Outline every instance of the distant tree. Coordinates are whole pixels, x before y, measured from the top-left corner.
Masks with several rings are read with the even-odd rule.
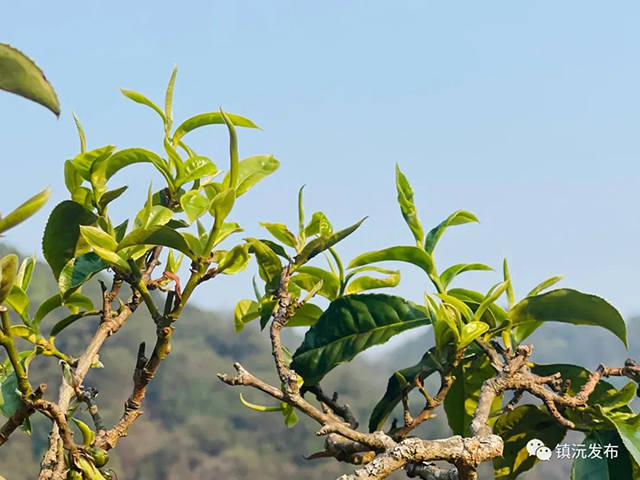
[[[272,407],[254,404],[241,397],[243,404],[256,411],[282,413],[285,426],[292,427],[301,413],[321,425],[315,434],[326,437],[324,451],[309,455],[309,459],[328,457],[355,465],[355,472],[342,479],[381,479],[398,470],[425,480],[476,479],[478,465],[493,460],[496,479],[513,479],[553,453],[570,429],[585,432],[585,454],[575,456],[572,479],[637,479],[640,459],[639,419],[628,405],[635,396],[640,368],[632,359],[619,367],[599,366],[593,373],[576,365],[540,365],[533,362],[533,347],[523,341],[547,321],[598,326],[617,336],[627,346],[626,325],[619,312],[602,298],[569,289],[548,290],[562,278],[557,276],[543,282],[517,302],[505,259],[501,281],[485,293],[450,286],[460,274],[470,271],[493,271],[488,265],[460,263],[438,272],[433,252],[447,228],[479,221],[471,212],[458,210],[426,234],[417,215],[412,188],[399,168],[395,167],[399,208],[412,234],[413,243],[358,255],[345,266],[335,247],[359,228],[363,220],[336,232],[324,212],[316,211],[307,221],[300,188],[296,229],[280,223],[262,223],[273,239],[248,238],[230,242],[243,228],[229,220],[236,200],[277,169],[280,163],[270,154],[239,159],[236,127],[258,128],[250,119],[221,111],[195,115],[173,128],[172,99],[177,70],[173,70],[162,109],[140,93],[123,90],[125,96],[156,111],[163,123],[164,157],[141,147],[118,150],[111,145],[89,150],[79,120],[80,154],[64,163],[64,178],[70,197],[52,210],[43,237],[43,253],[59,286],[59,292],[39,305],[30,305],[28,289],[36,259],[7,255],[0,260],[0,343],[7,355],[0,369],[1,410],[8,418],[0,428],[0,446],[19,428],[29,431],[31,414],[40,413],[52,420],[49,447],[42,461],[39,479],[108,479],[116,476],[108,466],[108,453],[137,421],[150,382],[169,353],[176,323],[196,288],[204,282],[244,271],[254,256],[257,262],[260,280],[254,279],[255,300],[241,300],[234,310],[236,332],[255,319],[269,331],[272,357],[281,384],[270,385],[235,363],[235,375],[218,374],[227,385],[251,387],[278,401]],[[395,335],[430,324],[436,343],[417,364],[395,372],[362,430],[350,407],[340,403],[337,394],[325,394],[320,383],[329,372]],[[122,330],[131,314],[142,305],[155,325],[157,338],[151,352],[141,343],[133,376],[133,389],[118,423],[107,426],[101,418],[95,390],[82,384],[90,368],[100,368],[99,351],[110,336]],[[114,226],[108,207],[128,190],[126,186],[111,187],[117,173],[138,162],[149,164],[160,173],[166,184],[157,190],[150,187],[145,204],[126,221]],[[184,141],[185,134],[209,124],[226,126],[230,141],[230,165],[224,176],[209,158],[196,154]],[[375,265],[387,261],[408,263],[422,269],[435,291],[418,304],[397,296],[362,292],[399,285],[400,272]],[[46,385],[32,386],[28,367],[36,355],[54,357],[61,365],[63,381],[56,402],[45,398]],[[54,341],[70,325],[93,315],[101,320],[91,340],[79,357],[59,350]],[[454,437],[422,440],[411,434],[443,404]],[[46,189],[0,220],[1,234],[35,213],[46,201],[50,192]],[[280,341],[283,327],[309,327],[301,345],[291,354]],[[102,285],[102,305],[96,306],[81,290],[90,280]],[[611,375],[633,380],[619,390],[602,379]],[[55,325],[48,325],[47,316],[60,307],[69,314]],[[428,392],[424,381],[433,374],[441,378],[437,392]],[[94,425],[88,425],[75,416],[81,406],[89,411]],[[387,423],[397,406],[401,406],[401,418]],[[189,265],[186,275],[179,269],[185,256]],[[318,296],[330,301],[326,309],[317,304]],[[446,461],[453,466],[445,470],[432,462]],[[32,345],[20,352],[18,338]],[[538,402],[521,405],[527,394]],[[506,296],[507,310],[496,303]],[[315,263],[324,256],[327,269]],[[420,409],[411,407],[419,397]],[[110,284],[103,282],[110,271]]]

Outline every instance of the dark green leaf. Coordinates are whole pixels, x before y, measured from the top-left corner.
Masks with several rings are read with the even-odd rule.
[[[59,276],[58,285],[60,293],[63,297],[67,297],[76,290],[97,273],[109,267],[108,264],[92,251],[77,258],[71,259],[63,268]]]
[[[73,314],[68,316],[56,323],[53,327],[50,332],[50,337],[55,337],[63,330],[85,316],[82,312],[77,314]]]
[[[554,451],[557,444],[565,437],[567,429],[559,425],[553,416],[544,408],[533,405],[522,405],[499,417],[494,426],[493,433],[502,437],[504,443],[503,456],[493,459],[495,479],[504,480],[514,480],[517,476],[533,467],[539,461],[535,455],[529,455],[526,447],[528,442],[533,439],[538,439],[547,447]]]
[[[99,206],[103,209],[110,203],[120,197],[128,188],[128,186],[123,186],[106,192],[100,197]]]
[[[309,329],[305,336],[304,341],[294,354],[292,368],[304,378],[306,385],[315,385],[330,371],[338,365],[352,360],[355,356],[372,346],[384,343],[393,336],[413,328],[429,324],[426,314],[414,304],[394,296],[379,294],[353,295],[336,299],[322,315],[317,323]]]
[[[389,378],[387,388],[384,395],[374,408],[369,420],[369,431],[372,432],[382,429],[385,422],[396,406],[402,400],[402,390],[398,377],[394,374]],[[398,371],[407,381],[407,395],[415,386],[414,380],[417,376],[420,380],[424,380],[438,370],[438,366],[435,361],[435,347],[429,350],[422,358],[418,364],[412,366]]]
[[[571,473],[571,480],[631,480],[634,478],[632,464],[628,454],[619,436],[615,431],[605,430],[589,432],[581,443],[584,446],[586,459],[578,456],[573,461]],[[607,446],[616,448],[617,454],[616,459],[611,455],[605,455],[605,451]],[[599,450],[599,456],[589,456],[589,452]]]
[[[604,327],[615,335],[627,346],[627,333],[625,321],[617,310],[602,298],[570,289],[559,289],[543,294],[526,298],[509,311],[509,317],[513,322],[514,326],[524,325],[534,322],[554,321],[579,325],[588,325]]]
[[[92,225],[97,221],[97,217],[79,204],[72,201],[64,201],[55,207],[50,216],[44,232],[43,243],[43,253],[52,270],[54,277],[58,279],[62,270],[69,261],[78,255],[79,251],[80,231],[80,226],[85,225]]]
[[[477,354],[462,361],[454,371],[455,380],[444,402],[444,407],[450,428],[455,435],[472,436],[470,424],[477,405],[480,389],[484,381],[495,376],[495,371],[484,354]],[[493,403],[490,411],[498,410],[501,406],[502,396],[498,396]],[[495,422],[495,417],[490,423]]]

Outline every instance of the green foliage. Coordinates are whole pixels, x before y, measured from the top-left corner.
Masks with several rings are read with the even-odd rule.
[[[43,72],[33,61],[20,51],[14,48],[9,45],[0,43],[0,89],[13,93],[34,101],[44,106],[50,110],[58,117],[60,113],[60,107],[57,96],[51,85],[47,80]]]
[[[315,385],[330,371],[338,365],[349,361],[366,349],[386,342],[393,336],[410,329],[429,324],[429,319],[423,311],[413,304],[398,297],[380,294],[371,294],[367,295],[353,295],[341,298],[333,302],[306,334],[304,341],[294,354],[292,368],[304,378],[307,386]]]

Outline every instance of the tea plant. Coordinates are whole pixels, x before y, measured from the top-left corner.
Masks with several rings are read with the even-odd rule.
[[[148,386],[170,351],[173,334],[179,334],[180,315],[200,284],[244,271],[253,257],[257,261],[259,278],[254,279],[254,299],[239,300],[233,316],[237,333],[256,320],[268,333],[279,384],[270,385],[236,363],[236,375],[218,374],[225,384],[255,389],[276,401],[270,406],[239,399],[251,410],[280,413],[287,428],[295,425],[302,414],[320,424],[316,434],[325,437],[324,449],[307,457],[312,460],[328,457],[354,466],[342,479],[381,479],[398,470],[423,479],[476,479],[478,465],[493,460],[496,479],[513,479],[537,464],[530,447],[554,449],[571,429],[584,432],[586,446],[615,445],[619,450],[618,458],[575,458],[572,474],[573,479],[636,479],[640,460],[639,419],[629,406],[640,378],[640,368],[632,359],[617,368],[602,365],[592,372],[575,365],[543,365],[535,363],[532,346],[524,342],[538,328],[551,321],[602,327],[627,345],[626,324],[617,310],[602,298],[565,288],[550,290],[562,277],[549,278],[517,301],[505,259],[500,280],[486,293],[452,286],[466,271],[494,271],[482,263],[461,263],[439,270],[435,262],[435,249],[448,228],[479,221],[470,211],[457,211],[426,233],[418,216],[412,187],[396,166],[397,203],[413,237],[411,243],[364,253],[344,263],[337,245],[360,228],[364,219],[336,231],[323,211],[307,217],[300,188],[297,223],[293,229],[281,223],[261,223],[272,238],[240,238],[241,226],[232,221],[233,208],[243,195],[280,166],[272,155],[257,155],[240,160],[236,127],[258,128],[250,119],[220,110],[193,116],[174,128],[172,108],[176,72],[174,68],[162,108],[138,92],[122,90],[126,97],[153,110],[162,120],[163,153],[137,148],[118,149],[111,145],[90,149],[79,121],[80,153],[64,163],[64,179],[70,197],[52,209],[43,236],[43,254],[58,284],[58,294],[35,306],[29,296],[29,284],[36,262],[9,254],[0,259],[0,344],[7,355],[0,369],[0,409],[7,419],[0,429],[0,446],[19,428],[29,432],[31,415],[42,414],[53,422],[48,447],[41,464],[40,479],[112,479],[108,454],[139,418]],[[349,406],[339,403],[337,394],[325,394],[321,384],[327,374],[371,347],[430,324],[434,340],[419,363],[395,372],[363,429]],[[94,389],[83,383],[92,368],[100,368],[99,351],[113,334],[125,335],[127,319],[140,307],[156,329],[155,345],[149,352],[143,342],[138,349],[132,392],[117,423],[105,426]],[[116,223],[108,211],[127,192],[119,172],[142,162],[158,173],[164,184],[149,188],[146,201],[123,222]],[[229,136],[229,167],[224,176],[212,159],[196,153],[184,142],[187,133],[210,124],[225,127]],[[418,302],[388,294],[364,292],[398,286],[401,271],[378,266],[384,262],[402,262],[423,270],[427,294]],[[46,397],[46,384],[32,385],[28,368],[36,355],[60,362],[63,382],[55,401]],[[93,336],[82,352],[61,351],[55,341],[71,325],[93,316],[100,320]],[[46,189],[0,220],[0,233],[6,233],[41,208],[50,196]],[[415,429],[431,418],[442,405],[454,436],[440,439],[416,438]],[[292,354],[280,341],[283,328],[308,327],[302,344]],[[52,107],[54,103],[26,92],[24,76],[12,84],[0,78],[0,87]],[[99,284],[103,293],[100,306],[82,292],[90,282]],[[632,380],[619,390],[602,379],[613,375]],[[431,393],[424,382],[431,376],[439,376],[439,388]],[[91,426],[76,415],[85,406],[92,418]],[[53,324],[51,313],[61,308],[67,312],[63,319]],[[442,469],[435,461],[447,461],[452,468]]]

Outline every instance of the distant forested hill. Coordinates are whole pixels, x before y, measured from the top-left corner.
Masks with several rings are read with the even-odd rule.
[[[330,460],[305,461],[303,456],[322,449],[322,440],[308,433],[318,426],[306,420],[287,430],[279,413],[257,413],[242,406],[238,398],[239,390],[225,386],[214,377],[217,372],[231,372],[233,361],[239,361],[258,376],[274,381],[275,377],[269,358],[268,335],[253,324],[238,336],[233,330],[232,314],[188,308],[178,322],[171,354],[150,386],[143,409],[145,413],[134,426],[108,464],[118,472],[118,480],[237,479],[334,479],[353,468]],[[98,403],[107,426],[116,421],[130,392],[136,352],[140,341],[155,342],[154,325],[142,309],[129,319],[125,327],[105,344],[100,357],[106,369],[92,370],[84,383],[99,389]],[[359,360],[328,375],[325,389],[341,392],[341,400],[359,407],[356,411],[359,421],[366,425],[367,413],[383,393],[388,377],[394,370],[416,363],[433,343],[429,329],[424,329],[422,338],[395,351],[377,350],[366,360]],[[598,358],[613,365],[620,364],[626,357],[616,339],[602,330],[549,324],[534,334],[535,361],[584,363],[595,351]],[[50,423],[37,415],[31,438],[19,431],[0,450],[0,474],[8,480],[36,479],[40,456],[46,444]],[[63,332],[55,342],[60,349],[77,356],[97,326],[97,319],[84,319]],[[61,378],[58,362],[49,358],[36,358],[31,367],[35,382],[46,381],[49,385],[48,396],[55,398],[58,385],[50,380]],[[55,283],[46,266],[38,264],[30,292],[35,305],[56,291]],[[550,463],[520,478],[527,480],[568,479],[567,464]],[[438,416],[421,427],[420,435],[433,439],[449,434],[444,413],[440,412]],[[638,322],[632,322],[630,330],[630,354],[637,356],[639,344]],[[255,403],[269,404],[270,400],[254,391],[245,391],[246,398]],[[287,339],[290,347],[295,349],[301,338],[292,332]],[[61,309],[58,317],[53,314],[44,321],[50,326],[63,315]],[[98,290],[94,287],[83,292],[97,300]],[[595,369],[594,360],[585,365]],[[246,297],[246,292],[239,292],[238,298]]]

